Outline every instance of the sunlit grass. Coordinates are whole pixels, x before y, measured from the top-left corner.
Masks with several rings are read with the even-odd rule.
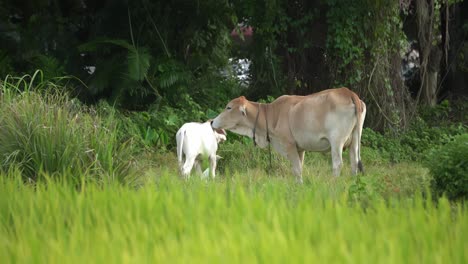
[[[256,178],[246,174],[235,173],[216,180],[207,182],[194,178],[187,182],[179,180],[173,173],[161,171],[149,172],[150,180],[139,189],[118,184],[102,186],[87,183],[79,189],[65,182],[54,181],[28,185],[19,180],[0,175],[0,258],[7,263],[22,263],[41,262],[45,263],[130,262],[134,263],[149,262],[171,263],[176,262],[266,262],[299,263],[315,261],[323,263],[337,262],[374,263],[467,263],[468,212],[465,205],[451,204],[445,199],[438,200],[437,205],[417,194],[411,198],[374,200],[364,208],[349,196],[347,190],[351,181],[348,176],[332,181],[319,177],[302,185],[295,184],[294,180],[283,177],[269,177],[259,172]]]
[[[343,263],[467,263],[468,207],[462,204],[451,204],[445,199],[433,201],[428,191],[430,177],[427,170],[417,163],[391,163],[379,156],[379,152],[363,146],[362,155],[366,173],[357,177],[351,175],[346,152],[343,157],[342,177],[332,177],[330,154],[307,153],[303,169],[304,185],[298,185],[290,172],[290,163],[273,151],[270,164],[268,151],[255,148],[249,138],[220,145],[218,153],[223,157],[218,163],[217,179],[205,181],[195,176],[187,181],[180,180],[174,151],[162,153],[137,149],[132,143],[130,134],[121,138],[118,118],[110,107],[88,108],[47,86],[54,85],[43,80],[38,87],[34,80],[42,79],[39,71],[34,76],[8,77],[0,84],[3,95],[0,108],[0,219],[0,263],[204,263],[211,262],[242,263],[260,262],[265,263]]]

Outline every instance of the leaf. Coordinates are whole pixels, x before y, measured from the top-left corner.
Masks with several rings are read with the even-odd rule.
[[[132,50],[130,50],[127,57],[128,61],[128,69],[129,77],[134,80],[139,81],[144,80],[144,79],[147,74],[150,64],[151,56],[147,48],[142,48],[136,49],[132,47]]]

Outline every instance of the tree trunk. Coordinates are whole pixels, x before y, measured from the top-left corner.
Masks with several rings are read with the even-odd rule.
[[[440,70],[440,64],[442,56],[442,50],[435,46],[433,46],[430,53],[429,59],[426,66],[426,75],[424,76],[425,80],[422,80],[424,84],[422,93],[423,97],[423,102],[430,106],[434,106],[437,104],[438,82],[438,78]]]
[[[421,67],[420,69],[421,87],[418,93],[418,100],[422,94],[422,103],[433,106],[437,103],[438,77],[440,70],[440,63],[442,55],[442,51],[437,42],[437,36],[441,33],[437,32],[434,32],[435,17],[434,0],[417,0],[417,11],[418,35],[420,50]],[[432,42],[436,41],[435,44]]]

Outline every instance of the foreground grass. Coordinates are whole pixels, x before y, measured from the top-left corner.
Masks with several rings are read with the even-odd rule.
[[[292,179],[266,176],[252,177],[247,174],[233,174],[208,183],[195,179],[183,183],[168,171],[138,189],[118,185],[100,186],[93,184],[84,184],[78,189],[65,183],[50,182],[46,184],[25,185],[19,180],[0,176],[0,258],[5,263],[29,263],[33,262],[52,263],[146,263],[150,262],[173,263],[228,262],[301,263],[315,261],[322,263],[339,262],[358,263],[467,263],[468,209],[466,205],[451,205],[444,198],[436,205],[418,195],[411,198],[393,199],[376,199],[369,202],[365,209],[348,197],[349,176],[332,181],[319,178],[307,181],[303,186],[296,185]]]

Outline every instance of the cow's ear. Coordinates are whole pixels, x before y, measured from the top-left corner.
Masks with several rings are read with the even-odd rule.
[[[241,105],[240,108],[241,113],[245,116],[246,116],[246,110],[245,105]]]

